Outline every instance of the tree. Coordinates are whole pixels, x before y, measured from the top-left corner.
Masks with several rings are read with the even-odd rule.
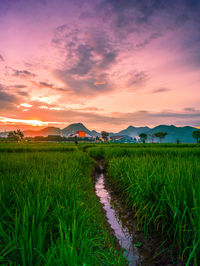
[[[180,139],[178,138],[176,142],[178,144],[180,144]]]
[[[139,136],[142,142],[143,142],[144,144],[147,139],[147,134],[145,133],[140,133]]]
[[[104,140],[105,141],[106,141],[108,136],[109,136],[109,133],[105,131],[103,131],[102,130],[101,135]]]
[[[17,134],[19,138],[19,140],[22,140],[24,138],[24,134],[19,128],[17,131]]]
[[[14,141],[18,141],[19,139],[18,134],[17,136],[16,131],[10,131],[8,134],[7,138],[9,139],[7,140]]]
[[[197,141],[197,143],[200,143],[200,130],[195,130],[194,132],[193,130],[192,137],[195,138]]]
[[[155,136],[156,137],[160,139],[160,144],[161,142],[161,140],[165,138],[165,136],[169,133],[163,132],[158,132],[154,134]]]
[[[11,131],[8,133],[8,137],[7,138],[12,141],[21,141],[24,137],[24,135],[22,131],[18,129],[17,131]]]

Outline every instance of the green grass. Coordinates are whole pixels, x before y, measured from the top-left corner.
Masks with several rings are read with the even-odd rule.
[[[143,228],[147,236],[151,236],[157,231],[168,243],[169,247],[172,251],[176,248],[179,256],[187,265],[199,265],[200,255],[200,146],[196,145],[150,144],[78,144],[77,146],[72,143],[0,143],[0,264],[9,265],[125,265],[125,261],[121,252],[116,251],[112,238],[107,231],[100,204],[95,194],[92,177],[92,172],[95,166],[93,158],[105,161],[110,181],[125,199],[128,206],[132,208],[138,219],[138,227]]]
[[[46,152],[55,151],[53,152],[60,151],[73,151],[77,149],[77,147],[72,143],[64,143],[48,142],[50,143],[44,142],[32,142],[28,143],[24,142],[24,143],[11,142],[9,143],[0,143],[0,152],[40,152],[42,151]]]
[[[117,252],[114,246],[113,241],[105,228],[104,219],[100,204],[97,199],[94,191],[91,173],[94,167],[94,161],[86,154],[76,148],[66,145],[57,146],[56,144],[45,145],[41,144],[33,145],[19,144],[10,144],[9,148],[1,145],[0,150],[4,150],[0,154],[0,264],[11,265],[104,265],[125,265],[125,261],[121,252]],[[76,151],[68,150],[67,147],[76,149]],[[33,150],[36,152],[29,152]]]
[[[91,156],[98,159],[106,159],[108,175],[111,182],[126,200],[127,205],[132,208],[136,215],[138,220],[138,226],[143,226],[146,235],[151,235],[158,230],[165,240],[168,240],[169,247],[172,251],[177,248],[179,258],[187,261],[187,264],[197,265],[200,260],[200,165],[200,149],[196,146],[195,148],[191,146],[179,149],[174,145],[170,148],[156,145],[156,147],[124,148],[126,146],[116,147],[92,148],[88,150]]]

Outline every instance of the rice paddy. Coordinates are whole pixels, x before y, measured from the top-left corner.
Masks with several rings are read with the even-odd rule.
[[[200,150],[198,146],[192,145],[179,146],[173,145],[137,145],[81,144],[76,146],[72,144],[54,143],[35,144],[1,143],[0,149],[0,264],[11,265],[126,265],[127,263],[123,255],[123,250],[116,247],[114,236],[110,234],[101,205],[95,193],[93,173],[98,160],[104,161],[108,181],[124,200],[133,213],[137,220],[138,228],[143,228],[147,242],[155,233],[159,233],[162,239],[160,244],[166,245],[171,253],[172,264],[180,261],[186,265],[200,265],[200,162]],[[167,252],[163,248],[163,253]]]
[[[109,149],[108,148],[90,149],[90,154],[94,157],[99,159],[104,157],[106,159],[108,176],[109,180],[120,193],[122,197],[126,199],[126,203],[134,212],[138,222],[138,227],[143,227],[147,237],[151,237],[156,230],[162,236],[163,242],[167,242],[172,253],[176,248],[177,257],[171,255],[174,262],[178,259],[188,265],[199,265],[200,261],[200,188],[200,150],[197,148],[180,148],[182,149],[161,147],[149,148],[138,148],[126,149],[117,147]]]
[[[0,226],[0,264],[11,265],[114,265],[124,265],[125,261],[124,257],[114,247],[114,243],[105,227],[104,220],[100,205],[94,193],[91,175],[94,168],[94,162],[88,155],[80,151],[59,151],[40,152],[41,147],[35,145],[34,152],[21,151],[5,152],[0,153],[0,215],[1,219]]]

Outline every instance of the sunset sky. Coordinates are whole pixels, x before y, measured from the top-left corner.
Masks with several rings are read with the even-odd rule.
[[[118,131],[130,125],[137,126],[155,126],[161,124],[200,126],[200,0],[64,0],[1,0],[0,6],[0,131],[18,128],[38,128],[52,126],[63,128],[71,123],[81,122],[91,129],[100,130]]]

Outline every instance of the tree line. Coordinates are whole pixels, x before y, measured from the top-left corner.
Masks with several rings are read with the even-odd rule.
[[[149,135],[150,139],[151,137],[151,142],[153,143],[155,137],[159,138],[160,140],[160,144],[163,138],[164,139],[167,134],[166,132],[158,132],[156,133],[152,133],[148,135],[145,133],[143,133],[139,134],[139,136],[142,142],[145,143]]]

